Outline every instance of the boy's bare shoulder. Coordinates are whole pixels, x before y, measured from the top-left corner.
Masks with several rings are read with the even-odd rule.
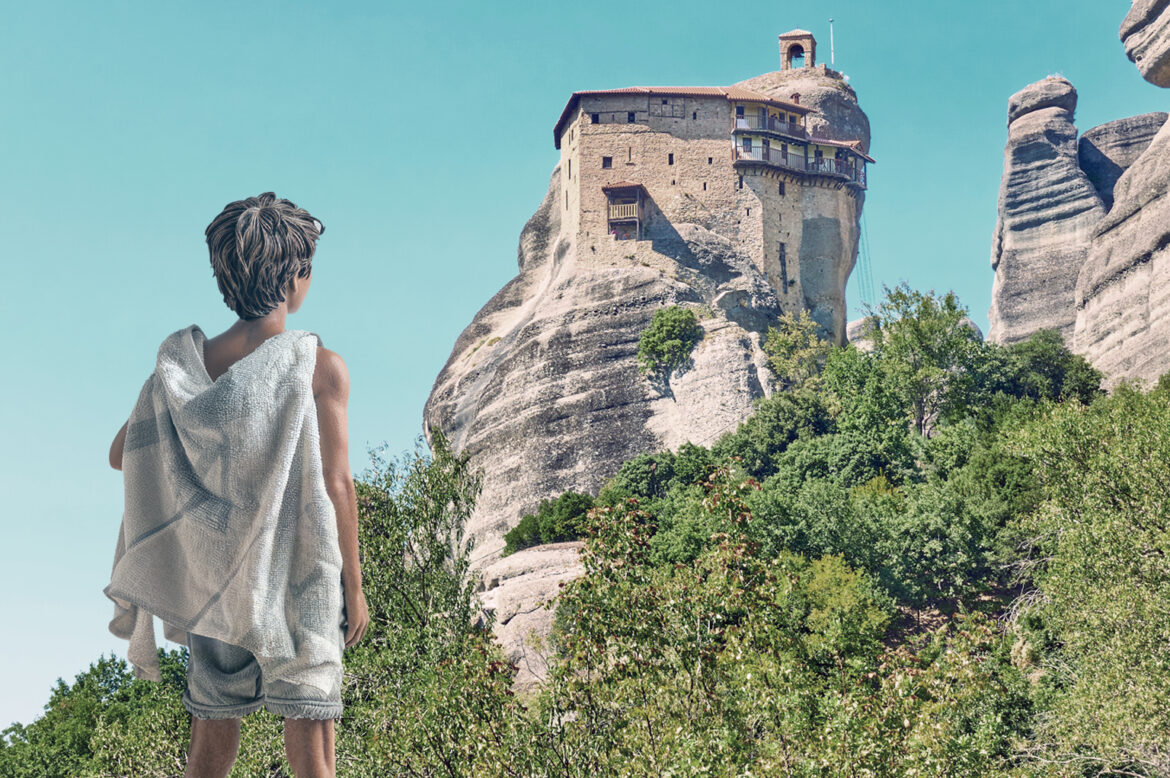
[[[349,388],[349,379],[347,367],[341,356],[335,352],[323,346],[318,346],[314,373],[312,381],[312,386],[314,397],[319,398],[323,395],[339,398],[343,400],[347,397]]]

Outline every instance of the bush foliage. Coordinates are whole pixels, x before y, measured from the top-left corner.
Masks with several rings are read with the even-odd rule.
[[[569,492],[543,502],[508,535],[509,549],[580,537],[584,574],[562,586],[547,646],[551,668],[539,691],[521,698],[510,689],[516,669],[492,637],[492,614],[482,611],[468,569],[473,547],[461,535],[479,489],[479,478],[436,430],[431,449],[375,465],[359,482],[360,534],[372,624],[363,643],[346,653],[345,712],[336,732],[339,776],[827,775],[1008,776],[1170,775],[1170,378],[1146,394],[1125,385],[1108,396],[1100,391],[1101,376],[1049,331],[1006,347],[978,339],[956,298],[892,289],[871,320],[871,348],[826,348],[807,318],[789,316],[772,330],[766,347],[785,390],[759,401],[754,415],[708,447],[690,444],[621,462],[596,497]],[[71,685],[59,682],[39,720],[7,729],[0,745],[0,776],[160,776],[181,774],[189,722],[181,704],[186,651],[161,653],[164,683],[134,680],[124,662],[103,657]],[[237,776],[288,776],[278,720],[262,711],[245,719]]]
[[[668,375],[687,361],[694,347],[703,338],[703,331],[693,310],[677,306],[669,306],[656,311],[650,323],[640,337],[637,353],[637,361],[642,372],[663,375]]]

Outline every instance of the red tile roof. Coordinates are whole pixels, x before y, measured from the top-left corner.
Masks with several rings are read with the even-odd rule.
[[[630,87],[617,89],[577,91],[572,94],[554,128],[554,145],[559,150],[562,131],[582,96],[627,95],[713,97],[723,97],[730,101],[760,102],[779,107],[791,112],[802,114],[809,114],[813,109],[789,101],[777,99],[756,91],[734,86],[730,87]]]
[[[860,140],[840,141],[814,137],[810,137],[809,142],[824,145],[849,149],[862,157],[872,163],[876,161],[862,150]]]
[[[602,187],[602,191],[607,191],[632,188],[644,188],[641,183],[626,181],[619,181],[621,182],[607,184]]]

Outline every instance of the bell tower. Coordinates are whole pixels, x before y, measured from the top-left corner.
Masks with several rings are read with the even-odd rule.
[[[816,63],[816,40],[812,33],[806,30],[795,29],[786,33],[779,35],[779,47],[782,66],[781,70],[797,69],[803,67],[813,67]]]

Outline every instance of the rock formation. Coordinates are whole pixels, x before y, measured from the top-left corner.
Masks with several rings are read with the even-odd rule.
[[[760,91],[736,87],[642,88],[574,93],[553,133],[562,154],[541,205],[521,232],[517,275],[488,301],[458,338],[424,406],[424,428],[438,427],[484,474],[484,488],[465,532],[475,542],[471,570],[482,578],[484,606],[496,612],[495,633],[521,671],[515,686],[522,689],[541,677],[544,661],[525,645],[529,631],[546,634],[552,614],[537,607],[541,599],[554,597],[557,582],[580,574],[575,545],[530,548],[501,559],[505,534],[542,501],[568,490],[595,494],[622,463],[643,452],[675,449],[686,441],[706,446],[751,414],[755,400],[770,395],[776,387],[761,346],[766,330],[784,311],[806,309],[829,337],[842,343],[845,333],[845,284],[856,259],[870,127],[851,90],[834,71],[810,68],[808,73],[766,75]],[[640,337],[657,311],[672,304],[694,310],[704,333],[687,362],[666,377],[639,373],[636,357]],[[788,93],[801,90],[799,105]]]
[[[1100,196],[1106,210],[1110,210],[1114,202],[1114,188],[1122,173],[1128,169],[1149,146],[1154,137],[1170,117],[1167,113],[1155,112],[1109,122],[1089,130],[1082,135],[1079,143],[1078,156],[1079,164]]]
[[[549,641],[555,609],[546,605],[554,600],[560,591],[561,584],[578,577],[584,573],[579,554],[584,545],[582,541],[572,541],[531,547],[496,560],[482,568],[479,589],[484,610],[494,613],[493,631],[509,661],[519,667],[512,684],[515,692],[530,692],[547,678],[552,648]],[[533,639],[534,634],[545,644],[537,645]]]
[[[1039,329],[1056,329],[1070,342],[1075,319],[1074,294],[1077,277],[1087,256],[1093,229],[1105,212],[1100,194],[1078,163],[1077,131],[1073,121],[1078,96],[1072,84],[1063,78],[1049,77],[1014,94],[1009,101],[1007,143],[1004,153],[1004,171],[999,197],[999,214],[994,237],[991,262],[995,275],[989,319],[989,339],[1006,344],[1023,340]]]
[[[1166,196],[1170,183],[1170,131],[1166,113],[1151,113],[1110,122],[1086,131],[1077,143],[1072,118],[1077,95],[1065,79],[1048,78],[1014,95],[1009,104],[1009,135],[992,262],[996,271],[990,315],[992,341],[1011,342],[1026,338],[1040,328],[1055,327],[1069,346],[1105,373],[1107,386],[1127,378],[1152,382],[1170,369],[1170,206]],[[1170,4],[1164,0],[1135,0],[1120,30],[1127,54],[1147,80],[1160,86],[1170,86]]]
[[[642,452],[674,448],[686,441],[706,444],[750,414],[753,400],[771,393],[773,385],[757,328],[782,314],[766,278],[725,239],[697,227],[680,226],[680,243],[674,257],[642,251],[642,261],[601,267],[581,267],[574,249],[575,236],[563,233],[556,201],[561,176],[558,166],[543,204],[522,231],[519,259],[520,273],[489,301],[460,336],[437,379],[424,410],[424,421],[447,432],[456,451],[467,453],[485,473],[485,485],[466,533],[476,541],[473,564],[499,557],[506,533],[542,500],[568,490],[595,493],[620,464]],[[636,357],[639,338],[656,310],[674,304],[696,305],[705,334],[687,366],[662,387],[638,372]]]
[[[1079,277],[1076,292],[1077,317],[1074,347],[1105,373],[1109,384],[1125,379],[1153,382],[1170,369],[1170,201],[1170,126],[1164,122],[1147,144],[1146,139],[1157,118],[1142,117],[1138,124],[1139,139],[1129,144],[1105,143],[1106,148],[1125,150],[1108,156],[1120,170],[1112,190],[1113,206],[1096,227],[1091,251]],[[1127,53],[1148,81],[1162,87],[1170,87],[1170,5],[1164,0],[1135,0],[1120,30]]]

